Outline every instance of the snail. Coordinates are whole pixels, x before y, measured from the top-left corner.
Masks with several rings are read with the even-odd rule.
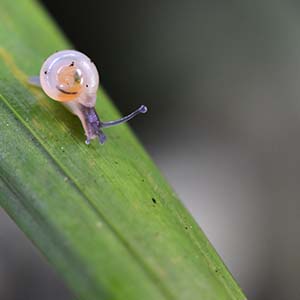
[[[144,104],[130,114],[120,119],[106,122],[101,121],[95,109],[99,81],[99,77],[97,69],[93,62],[84,54],[75,50],[63,50],[55,53],[48,57],[41,67],[40,76],[29,77],[29,83],[42,88],[47,95],[54,100],[61,102],[68,109],[80,119],[86,136],[86,144],[89,144],[92,139],[98,138],[101,144],[105,143],[106,137],[101,129],[121,124],[128,121],[140,113],[147,113],[147,108]]]

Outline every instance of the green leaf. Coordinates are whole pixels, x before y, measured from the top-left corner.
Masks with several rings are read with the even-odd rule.
[[[33,1],[13,0],[1,0],[0,8],[0,204],[56,268],[79,299],[157,299],[203,299],[207,300],[234,299],[238,300],[246,298],[202,232],[141,146],[126,124],[106,131],[109,141],[102,147],[96,141],[87,147],[84,142],[84,133],[78,118],[72,115],[58,103],[47,98],[42,91],[27,84],[28,76],[37,74],[44,59],[57,50],[72,48],[39,5]],[[104,92],[99,91],[97,109],[104,120],[118,118],[118,113]]]

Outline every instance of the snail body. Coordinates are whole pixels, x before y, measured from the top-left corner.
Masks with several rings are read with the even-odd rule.
[[[117,125],[126,122],[138,114],[147,112],[147,108],[143,105],[138,109],[127,116],[115,121],[101,122],[95,108],[99,83],[99,77],[97,69],[93,62],[83,53],[73,50],[64,50],[55,53],[46,59],[41,68],[39,77],[30,77],[29,82],[34,85],[40,86],[47,95],[54,100],[61,102],[74,114],[78,116],[84,129],[86,137],[86,143],[89,144],[92,139],[98,138],[101,144],[105,143],[106,138],[102,130],[103,128]]]

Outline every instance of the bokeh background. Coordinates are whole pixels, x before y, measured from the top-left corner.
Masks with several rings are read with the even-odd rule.
[[[300,5],[298,1],[240,0],[225,1],[217,0],[165,0],[149,1],[145,0],[113,1],[91,0],[79,1],[43,0],[44,4],[75,47],[89,55],[99,68],[103,86],[124,115],[143,102],[151,109],[148,115],[131,122],[134,130],[205,232],[249,298],[254,300],[283,299],[300,299],[300,288],[298,271],[300,267],[300,138]],[[4,213],[0,210],[0,299],[11,300],[66,300],[74,298],[49,265]]]

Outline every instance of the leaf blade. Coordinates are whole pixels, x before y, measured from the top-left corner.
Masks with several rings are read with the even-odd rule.
[[[205,237],[130,131],[126,125],[108,132],[109,142],[103,147],[93,143],[89,148],[83,142],[83,133],[78,120],[68,113],[58,104],[45,97],[42,92],[27,85],[26,78],[38,71],[43,59],[55,49],[68,47],[42,12],[32,1],[29,7],[21,3],[19,9],[5,0],[2,12],[6,12],[8,21],[1,24],[0,37],[3,41],[0,53],[0,81],[1,105],[0,114],[4,129],[1,134],[0,159],[1,180],[2,184],[0,202],[68,280],[71,287],[85,300],[100,294],[104,298],[125,299],[194,299],[198,297],[206,299],[244,299],[244,296]],[[118,114],[104,93],[100,90],[97,108],[106,119],[115,118]],[[19,214],[26,205],[30,208],[27,213],[28,223],[24,223]],[[40,46],[31,38],[39,25],[38,34],[43,42]],[[30,21],[25,17],[18,19],[20,10],[31,13]],[[50,232],[48,237],[42,238],[42,233],[35,235],[40,225],[42,232]],[[63,257],[73,256],[77,258],[63,263]],[[18,170],[16,177],[11,178],[11,170]],[[77,275],[82,265],[85,276]],[[31,227],[34,217],[38,219],[36,226]],[[90,278],[86,284],[81,283],[85,277]],[[74,222],[73,215],[81,219]],[[58,243],[51,236],[58,237]],[[59,249],[60,244],[67,248]],[[77,267],[73,270],[74,260]],[[26,60],[21,59],[26,53]],[[89,282],[96,282],[91,287]]]

